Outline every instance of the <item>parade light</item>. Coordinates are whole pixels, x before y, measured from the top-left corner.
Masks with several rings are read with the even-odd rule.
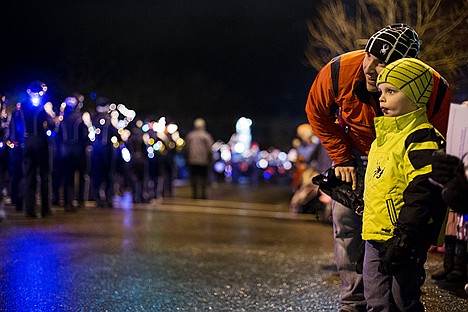
[[[132,156],[131,158],[131,154],[129,150],[127,149],[129,148],[123,147],[121,150],[121,154],[124,161],[128,163],[129,161],[130,163]]]
[[[261,169],[266,169],[268,166],[268,161],[265,159],[260,159],[256,164],[257,167]]]
[[[280,152],[278,155],[278,159],[283,162],[287,160],[287,154],[284,152]]]
[[[234,146],[234,150],[236,153],[241,154],[246,150],[245,145],[241,142],[237,142]]]
[[[82,119],[85,125],[89,127],[92,126],[91,120],[91,116],[90,116],[89,112],[84,112],[82,116]]]
[[[154,122],[153,125],[153,131],[157,132],[158,133],[164,133],[166,125],[166,122],[165,117],[161,117],[158,122]]]
[[[91,130],[90,130],[88,134],[88,138],[89,138],[91,142],[94,142],[96,138],[96,134],[94,130],[95,129]]]
[[[215,172],[219,173],[223,173],[225,170],[226,166],[224,162],[223,161],[219,161],[214,164],[214,168]]]
[[[36,107],[40,105],[40,98],[38,97],[33,97],[32,96],[31,101],[33,105],[34,106]]]
[[[233,170],[231,165],[226,165],[225,170],[225,175],[226,177],[230,177],[232,176],[232,172]]]
[[[53,104],[50,102],[48,102],[44,104],[44,109],[48,115],[52,117],[53,119],[56,115],[53,108]]]
[[[149,125],[147,124],[143,124],[141,128],[143,132],[148,132],[149,130]]]
[[[169,134],[173,134],[174,133],[178,130],[178,126],[175,124],[172,123],[167,126],[167,131]]]
[[[296,162],[298,157],[298,154],[296,149],[295,148],[291,149],[288,153],[288,160],[291,162]]]
[[[293,166],[291,162],[289,161],[287,161],[283,163],[283,165],[284,169],[289,170],[291,170]]]
[[[110,115],[112,117],[110,118],[117,119],[118,119],[119,115],[119,112],[114,110],[115,111],[112,111]]]
[[[222,148],[221,151],[221,155],[220,155],[222,160],[226,162],[229,162],[231,159],[231,153],[229,149],[230,148]]]

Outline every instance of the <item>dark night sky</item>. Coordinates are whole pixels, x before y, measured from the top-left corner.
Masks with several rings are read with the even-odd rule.
[[[51,94],[59,101],[73,91],[79,91],[86,95],[92,92],[109,97],[112,101],[125,103],[142,115],[171,116],[176,120],[189,120],[203,115],[208,121],[233,120],[242,115],[253,118],[305,118],[303,109],[309,87],[315,75],[314,71],[305,65],[304,51],[307,41],[306,19],[312,18],[317,1],[309,0],[157,0],[123,1],[119,0],[75,1],[19,1],[4,8],[2,15],[2,68],[1,87],[11,99],[31,81],[38,78],[48,85]]]

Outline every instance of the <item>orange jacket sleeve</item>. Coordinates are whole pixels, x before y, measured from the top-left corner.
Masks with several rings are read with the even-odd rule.
[[[343,128],[337,122],[337,118],[335,114],[338,106],[335,102],[331,76],[331,65],[329,63],[320,71],[311,87],[308,97],[305,110],[310,124],[314,133],[319,137],[328,154],[335,164],[343,163],[352,160],[353,156],[351,150],[351,144]]]

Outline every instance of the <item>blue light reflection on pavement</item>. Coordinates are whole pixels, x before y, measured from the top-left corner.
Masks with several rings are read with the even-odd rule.
[[[0,310],[5,311],[44,311],[49,310],[51,306],[60,307],[62,302],[69,292],[72,285],[66,283],[68,281],[60,280],[58,271],[62,268],[61,263],[64,259],[57,254],[56,250],[50,248],[50,241],[54,239],[49,233],[43,233],[32,230],[25,231],[19,236],[15,236],[3,237],[4,240],[2,245],[8,247],[1,252],[9,253],[8,262],[2,264],[2,274],[3,278],[0,281],[0,287],[5,291],[4,295],[6,300],[1,300],[0,306]]]

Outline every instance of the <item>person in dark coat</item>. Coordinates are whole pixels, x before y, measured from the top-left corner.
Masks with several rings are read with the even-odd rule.
[[[81,113],[76,109],[78,101],[73,95],[64,99],[65,106],[63,114],[63,119],[60,124],[58,131],[58,136],[59,147],[61,151],[64,178],[63,182],[64,203],[65,211],[75,211],[77,207],[73,205],[73,201],[79,197],[75,189],[75,174],[83,167],[86,160],[85,151],[87,146],[88,140],[87,134],[88,132],[87,128],[83,121]]]
[[[117,140],[118,134],[117,129],[112,125],[109,110],[110,102],[107,98],[101,97],[96,98],[96,112],[92,117],[92,124],[94,128],[95,137],[91,139],[92,143],[91,168],[91,181],[93,197],[99,208],[113,208],[114,186],[114,177],[116,157],[116,150],[113,146],[112,140]],[[103,188],[104,197],[100,195]]]
[[[29,96],[28,100],[20,106],[24,109],[25,131],[24,170],[24,176],[25,180],[24,187],[24,201],[26,217],[37,218],[36,209],[36,197],[37,175],[38,173],[40,178],[41,217],[45,217],[52,214],[50,199],[50,191],[49,184],[51,172],[51,155],[49,151],[49,141],[48,137],[54,129],[55,125],[54,121],[44,108],[46,101],[45,97],[47,89],[45,83],[38,81],[34,81],[29,86],[26,92]]]

